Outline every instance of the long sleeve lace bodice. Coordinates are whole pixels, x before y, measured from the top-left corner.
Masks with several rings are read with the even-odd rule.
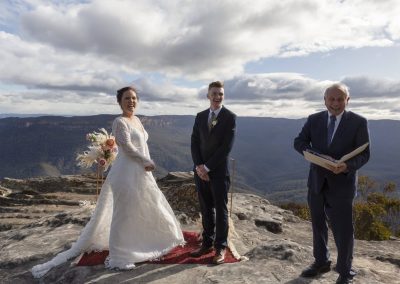
[[[142,135],[135,134],[135,132],[132,133],[131,129],[135,127],[129,125],[127,121],[123,117],[119,117],[114,120],[112,128],[112,132],[115,137],[118,146],[120,150],[124,151],[126,155],[140,162],[144,166],[148,166],[154,164],[148,155],[148,152],[146,148],[146,136],[144,130]],[[138,132],[141,130],[136,130]],[[140,141],[143,139],[145,141]]]

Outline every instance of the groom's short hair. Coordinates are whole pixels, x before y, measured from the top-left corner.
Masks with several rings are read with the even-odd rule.
[[[214,87],[221,88],[225,87],[224,86],[224,83],[220,81],[213,81],[215,82],[211,82],[209,85],[208,90],[209,90]]]

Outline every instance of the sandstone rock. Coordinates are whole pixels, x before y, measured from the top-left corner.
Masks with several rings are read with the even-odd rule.
[[[249,219],[247,215],[241,212],[237,213],[236,212],[236,216],[237,216],[239,220],[248,220]]]
[[[197,219],[199,216],[199,205],[196,188],[194,182],[194,177],[193,172],[173,172],[175,173],[170,173],[165,177],[158,180],[159,187],[160,187],[171,206],[174,211],[184,212],[187,216],[189,218],[193,220]]]
[[[260,259],[273,258],[283,260],[288,260],[293,261],[298,260],[295,255],[308,251],[303,247],[294,242],[285,240],[273,240],[264,245],[258,246],[249,251],[246,255],[251,259]]]
[[[259,219],[255,219],[255,225],[258,227],[264,227],[269,231],[276,234],[281,233],[282,233],[282,223],[274,220]]]
[[[0,187],[0,196],[4,196],[2,197],[8,196],[11,192],[12,194],[12,190],[9,189],[5,187],[1,186]]]
[[[12,225],[10,224],[0,224],[0,231],[6,231],[11,229],[12,227]]]
[[[76,239],[89,218],[93,208],[92,202],[95,200],[96,180],[89,176],[65,176],[56,178],[41,178],[26,180],[8,180],[0,182],[0,186],[7,189],[2,197],[6,197],[13,192],[13,199],[27,200],[27,202],[10,202],[6,205],[0,204],[0,283],[178,283],[285,283],[289,284],[310,283],[334,283],[338,274],[332,271],[321,276],[314,280],[304,279],[299,276],[302,270],[313,261],[311,227],[310,223],[296,217],[289,211],[283,210],[271,204],[266,200],[254,194],[234,193],[229,205],[232,205],[230,239],[239,253],[248,257],[248,261],[217,266],[197,265],[173,265],[141,264],[131,271],[115,271],[105,269],[103,265],[88,267],[77,267],[70,261],[53,269],[39,281],[33,279],[29,269],[34,265],[45,262],[59,252],[69,248]],[[400,263],[400,239],[394,238],[389,241],[371,242],[356,240],[353,266],[358,273],[356,283],[376,284],[387,283],[399,283]],[[184,230],[199,230],[197,195],[194,186],[193,173],[172,173],[157,182],[169,200]],[[329,245],[334,264],[337,252],[331,235]],[[31,200],[41,200],[60,201],[53,203],[35,203]],[[64,201],[72,202],[68,206]],[[272,227],[271,231],[266,227]]]

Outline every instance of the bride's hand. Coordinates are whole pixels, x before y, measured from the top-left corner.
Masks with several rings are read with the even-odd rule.
[[[155,168],[155,164],[152,162],[145,165],[145,170],[148,171],[153,171]]]
[[[145,169],[147,171],[152,171],[156,168],[153,166],[146,166]]]

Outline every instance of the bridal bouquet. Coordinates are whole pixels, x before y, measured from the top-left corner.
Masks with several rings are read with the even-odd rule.
[[[86,139],[92,143],[88,146],[89,150],[82,153],[84,154],[78,154],[76,159],[78,162],[78,166],[86,168],[90,168],[95,162],[102,167],[105,172],[115,159],[118,151],[116,143],[115,138],[111,135],[103,128],[99,129],[100,132],[94,132],[86,134]]]

